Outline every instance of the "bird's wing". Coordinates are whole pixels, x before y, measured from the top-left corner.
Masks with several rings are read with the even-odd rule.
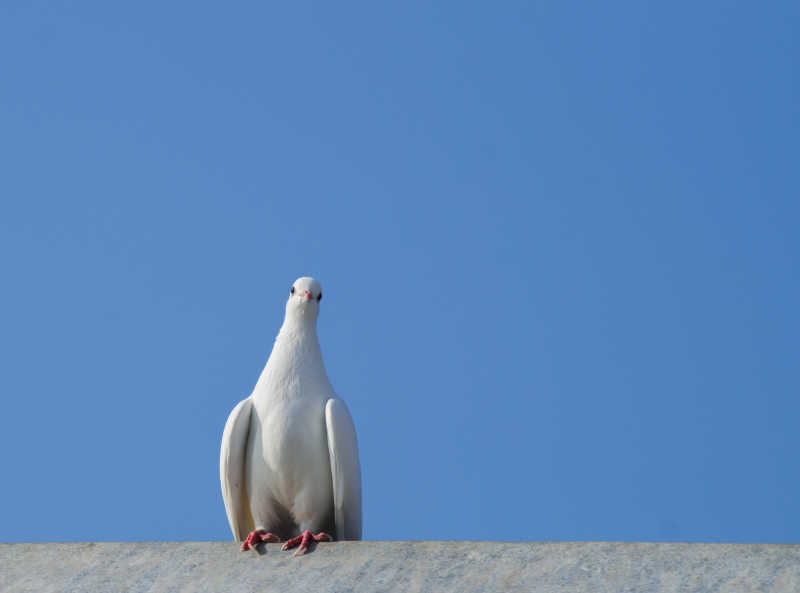
[[[245,477],[247,443],[248,439],[252,406],[252,400],[248,398],[239,403],[230,414],[226,423],[223,433],[220,455],[220,476],[222,492],[228,520],[235,540],[242,541],[252,529],[253,522],[246,496]]]
[[[331,398],[326,402],[325,414],[332,479],[335,517],[336,540],[361,540],[362,530],[361,474],[356,435],[353,421],[345,403],[341,399]]]

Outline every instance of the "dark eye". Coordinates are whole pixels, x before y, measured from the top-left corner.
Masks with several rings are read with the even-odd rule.
[[[290,294],[293,295],[295,292],[295,288],[293,285],[290,290]]]
[[[321,291],[317,298],[318,303],[322,298],[322,294]]]

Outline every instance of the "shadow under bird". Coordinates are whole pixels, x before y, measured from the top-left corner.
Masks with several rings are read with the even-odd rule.
[[[285,541],[283,549],[297,548],[297,554],[306,553],[313,541],[361,540],[362,530],[361,475],[355,428],[346,404],[334,392],[324,366],[316,328],[323,288],[314,278],[302,277],[294,282],[286,305],[285,317],[268,360],[251,395],[233,409],[224,428],[220,457],[220,475],[223,499],[234,539],[242,542],[241,550],[255,549],[258,543]]]

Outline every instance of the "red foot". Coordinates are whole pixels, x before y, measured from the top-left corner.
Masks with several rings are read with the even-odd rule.
[[[309,546],[312,541],[316,542],[323,541],[333,541],[332,537],[326,533],[322,532],[315,535],[309,530],[305,530],[302,534],[290,539],[282,546],[282,550],[287,550],[299,546],[298,550],[296,551],[295,555],[301,555],[307,553]]]
[[[254,550],[256,549],[256,545],[262,542],[269,542],[276,543],[281,542],[281,539],[277,536],[262,529],[258,529],[251,532],[244,541],[241,546],[241,551]]]

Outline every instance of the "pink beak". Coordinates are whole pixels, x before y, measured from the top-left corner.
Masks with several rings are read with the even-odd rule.
[[[312,293],[308,290],[306,290],[303,292],[303,296],[304,300],[308,301],[312,300]]]

